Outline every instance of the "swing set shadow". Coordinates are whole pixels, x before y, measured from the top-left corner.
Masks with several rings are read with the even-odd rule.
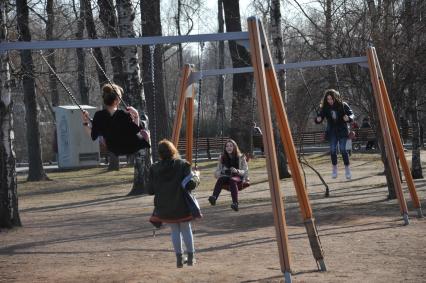
[[[345,64],[359,64],[368,68],[373,89],[373,93],[377,108],[388,162],[399,203],[400,211],[405,225],[409,224],[407,204],[403,193],[396,160],[400,160],[413,205],[419,217],[423,217],[420,203],[404,151],[375,48],[371,46],[366,48],[367,57],[358,57],[291,63],[274,65],[265,32],[261,20],[251,16],[248,20],[248,32],[243,32],[186,36],[126,38],[83,40],[24,42],[1,43],[0,52],[19,49],[85,48],[132,45],[150,45],[172,43],[235,40],[241,45],[249,45],[252,67],[195,71],[192,65],[186,64],[182,71],[176,115],[173,127],[172,141],[176,147],[179,141],[179,136],[184,111],[186,111],[186,144],[187,160],[192,161],[194,99],[195,93],[194,81],[202,82],[202,77],[253,72],[255,78],[257,105],[262,128],[269,185],[281,270],[284,274],[285,282],[291,282],[291,262],[288,244],[289,240],[280,183],[272,126],[271,109],[275,114],[282,143],[283,143],[302,216],[314,258],[321,271],[326,271],[324,255],[302,173],[285,108],[280,92],[276,74],[276,70],[287,69],[300,69],[309,67]],[[272,101],[272,110],[269,102],[269,97]]]

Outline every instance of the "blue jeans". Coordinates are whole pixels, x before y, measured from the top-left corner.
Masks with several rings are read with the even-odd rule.
[[[176,254],[181,254],[183,253],[182,244],[182,237],[185,244],[186,250],[188,252],[194,253],[194,247],[192,230],[190,221],[186,221],[188,222],[174,223],[168,223],[171,228],[171,236],[174,249]]]
[[[345,166],[347,166],[350,164],[349,161],[349,156],[347,151],[346,150],[346,146],[347,138],[339,138],[335,135],[330,135],[329,140],[330,144],[330,148],[331,160],[333,165],[337,165],[337,144],[339,144],[339,149],[342,155],[343,161]]]

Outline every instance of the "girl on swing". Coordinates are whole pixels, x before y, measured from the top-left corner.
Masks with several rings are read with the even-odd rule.
[[[103,86],[102,90],[103,92],[102,96],[105,109],[96,112],[92,122],[90,122],[90,116],[87,111],[83,111],[83,125],[87,134],[94,140],[102,136],[107,146],[108,150],[117,155],[122,155],[133,154],[144,148],[150,147],[149,133],[144,127],[144,122],[140,122],[139,113],[134,107],[127,107],[126,111],[120,110],[118,108],[124,90],[120,86],[113,84],[108,84]]]
[[[345,167],[345,175],[348,180],[352,178],[350,167],[349,155],[346,149],[346,144],[349,133],[349,129],[348,125],[353,121],[354,115],[349,105],[341,100],[339,92],[333,89],[327,89],[324,94],[320,108],[315,121],[318,124],[322,123],[325,118],[327,120],[326,137],[330,144],[330,152],[332,164],[332,178],[337,178],[338,171],[337,168],[337,144],[339,144],[339,149],[341,153]]]
[[[248,167],[245,156],[241,154],[241,153],[235,141],[230,139],[225,142],[223,153],[220,155],[215,173],[215,178],[217,178],[213,193],[208,199],[211,205],[214,206],[222,190],[224,185],[228,185],[231,193],[232,201],[231,208],[235,211],[239,211],[238,204],[238,193],[239,187],[242,187],[243,183],[248,180]]]

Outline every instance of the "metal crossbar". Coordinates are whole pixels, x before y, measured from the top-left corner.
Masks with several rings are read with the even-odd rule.
[[[367,61],[367,56],[362,56],[360,57],[353,57],[334,59],[325,60],[309,61],[299,62],[293,63],[279,64],[274,65],[275,69],[277,70],[286,69],[284,70],[296,69],[325,66],[345,64],[360,64],[363,68]],[[253,67],[244,67],[240,68],[228,68],[218,69],[204,70],[201,72],[192,72],[189,79],[189,84],[196,82],[204,77],[231,74],[249,73],[253,72]]]
[[[90,39],[76,40],[63,40],[41,41],[34,41],[26,42],[22,41],[16,42],[2,42],[0,45],[0,53],[12,50],[27,50],[58,49],[81,48],[91,48],[102,47],[121,46],[144,45],[171,44],[190,42],[199,42],[222,41],[234,40],[235,41],[248,41],[248,32],[228,32],[226,33],[202,34],[196,35],[174,36],[155,36],[149,37],[127,38]]]

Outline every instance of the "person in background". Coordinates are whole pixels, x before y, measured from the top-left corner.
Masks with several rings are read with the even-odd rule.
[[[248,167],[245,156],[241,154],[241,153],[235,141],[231,139],[226,141],[222,154],[219,157],[217,167],[215,173],[215,177],[217,180],[214,188],[213,193],[208,199],[211,205],[215,205],[218,198],[222,190],[224,185],[228,185],[231,193],[232,201],[231,208],[235,211],[239,211],[238,196],[238,186],[241,186],[243,182],[248,179]]]
[[[339,143],[339,146],[345,167],[345,175],[347,180],[351,179],[352,175],[351,173],[349,155],[346,149],[346,143],[349,133],[348,123],[351,123],[354,119],[354,115],[349,105],[341,100],[339,92],[333,89],[328,89],[324,92],[324,96],[320,105],[320,108],[315,121],[318,125],[327,119],[326,137],[330,145],[330,152],[332,164],[332,178],[337,178],[338,173],[337,162],[337,146]]]
[[[361,127],[362,128],[370,129],[371,128],[370,119],[369,117],[364,117],[362,122]],[[367,144],[366,144],[365,148],[368,152],[368,150],[372,150],[375,145],[376,141],[374,140],[369,139],[368,141],[367,139]],[[368,133],[367,136],[368,138]]]

